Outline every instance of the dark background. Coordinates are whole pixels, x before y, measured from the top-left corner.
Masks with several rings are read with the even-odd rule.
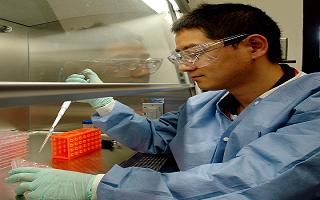
[[[302,62],[303,60],[302,71],[303,71],[307,73],[318,72],[320,71],[320,35],[320,19],[319,0],[304,0],[303,3],[303,55]]]

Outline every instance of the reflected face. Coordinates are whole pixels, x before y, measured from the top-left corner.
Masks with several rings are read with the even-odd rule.
[[[154,72],[154,69],[158,69],[156,67],[152,67],[152,63],[149,58],[150,56],[141,42],[117,42],[112,44],[108,44],[93,54],[92,58],[67,62],[65,65],[64,69],[71,72],[65,72],[68,76],[76,71],[81,71],[85,69],[85,68],[89,68],[96,72],[102,81],[106,83],[149,83],[150,74]],[[154,61],[154,65],[159,64],[159,62]],[[151,59],[152,61],[157,59]]]
[[[115,77],[122,78],[126,78],[130,77],[137,78],[147,76],[150,74],[149,70],[142,65],[139,61],[139,59],[146,59],[150,57],[145,48],[142,44],[137,42],[138,43],[119,43],[110,45],[104,49],[105,55],[106,55],[105,59],[110,59],[110,65],[105,68],[106,71],[104,73],[108,72],[112,73]]]
[[[100,50],[98,55],[97,55],[92,59],[87,60],[89,61],[79,61],[80,69],[89,68],[96,72],[103,82],[108,83],[145,83],[149,82],[150,71],[146,66],[145,68],[142,61],[150,57],[150,56],[141,42],[118,42],[113,44],[109,44]],[[71,66],[75,66],[74,62]]]
[[[203,55],[199,59],[213,58],[217,59],[210,59],[210,60],[205,67],[197,68],[192,67],[182,64],[178,65],[181,71],[188,72],[192,80],[195,81],[202,90],[215,90],[226,89],[230,91],[233,88],[237,87],[246,80],[248,70],[250,70],[250,61],[251,63],[250,55],[247,48],[243,45],[243,41],[236,46],[227,46],[219,49],[215,51],[211,51]],[[176,51],[180,51],[188,49],[193,47],[197,45],[213,41],[207,37],[200,29],[184,29],[176,34]]]
[[[150,57],[150,55],[145,48],[142,43],[137,42],[127,43],[119,43],[121,42],[109,45],[104,48],[104,52],[105,58],[138,58],[145,59]]]

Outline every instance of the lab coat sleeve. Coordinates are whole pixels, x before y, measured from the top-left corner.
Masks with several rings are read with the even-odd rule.
[[[97,193],[98,199],[130,199],[134,200],[149,199],[157,200],[164,199],[231,199],[236,200],[240,199],[263,200],[304,199],[312,199],[317,192],[319,193],[320,181],[320,136],[319,132],[320,114],[319,97],[315,96],[306,100],[293,111],[293,115],[277,131],[266,134],[245,146],[239,151],[235,158],[223,163],[217,163],[202,165],[185,171],[170,173],[160,173],[149,169],[137,168],[122,168],[116,165],[104,176],[99,184]]]
[[[105,133],[106,133],[116,140],[132,149],[140,152],[149,153],[167,153],[170,151],[168,146],[170,142],[176,133],[177,123],[179,112],[170,112],[163,115],[160,119],[154,120],[149,119],[143,116],[138,115],[128,106],[124,105],[117,101],[116,100],[112,110],[108,115],[101,116],[96,112],[92,117],[93,123],[98,127]]]

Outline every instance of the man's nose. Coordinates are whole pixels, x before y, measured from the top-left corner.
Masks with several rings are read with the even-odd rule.
[[[183,64],[179,64],[179,66],[178,66],[180,71],[186,72],[195,70],[197,68],[191,65]]]

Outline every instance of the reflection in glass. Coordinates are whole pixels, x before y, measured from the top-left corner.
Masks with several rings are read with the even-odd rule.
[[[99,76],[107,76],[111,74],[116,77],[122,78],[127,77],[140,77],[154,73],[159,69],[162,63],[163,59],[161,58],[149,58],[145,59],[137,58],[114,58],[116,59],[92,60],[87,60],[71,61],[66,63],[66,68],[69,66],[75,66],[82,70],[86,68],[89,68],[97,72]]]
[[[39,23],[30,27],[29,40],[28,45],[29,51],[29,58],[28,77],[31,82],[64,82],[67,77],[74,73],[78,73],[85,68],[89,67],[98,74],[105,83],[179,83],[180,80],[177,74],[177,68],[165,59],[167,55],[174,47],[174,38],[170,30],[170,23],[167,19],[170,13],[157,13],[143,2],[139,0],[130,1],[131,6],[125,5],[118,7],[119,1],[114,1],[108,0],[99,5],[95,1],[89,0],[91,6],[84,6],[74,1],[74,7],[80,9],[63,9],[53,2],[52,6],[52,10],[59,18],[46,23]],[[110,2],[109,7],[101,9],[106,2]],[[167,0],[156,0],[165,4]],[[66,5],[72,4],[69,1],[62,5]]]

